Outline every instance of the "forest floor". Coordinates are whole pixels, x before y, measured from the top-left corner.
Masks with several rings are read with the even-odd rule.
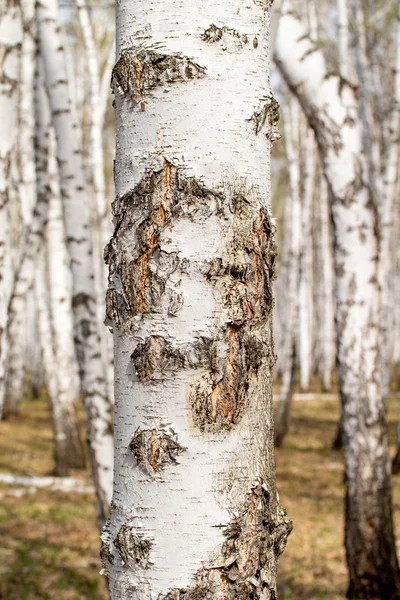
[[[336,432],[338,413],[338,402],[330,400],[295,401],[290,433],[283,448],[276,451],[278,487],[281,501],[295,525],[281,562],[279,584],[279,600],[344,600],[346,587],[346,572],[343,547],[343,470],[341,453],[330,448]],[[100,575],[99,545],[94,498],[92,494],[72,493],[0,484],[0,599],[5,600],[107,600],[104,577]],[[0,473],[34,476],[47,476],[52,474],[52,435],[50,415],[45,399],[22,403],[20,417],[0,424]],[[400,407],[400,400],[392,400],[390,404],[389,421],[392,456],[395,448],[397,419]],[[398,534],[400,535],[400,476],[394,478],[394,500]],[[88,483],[90,474],[75,472],[74,476]]]

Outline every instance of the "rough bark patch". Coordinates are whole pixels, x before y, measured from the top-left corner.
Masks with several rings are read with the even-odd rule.
[[[263,128],[267,125],[267,130],[266,134],[272,143],[273,143],[281,138],[278,126],[278,123],[280,116],[279,110],[280,106],[271,91],[267,97],[262,99],[259,106],[251,118],[254,124],[255,132],[257,136]]]
[[[110,286],[107,296],[107,313],[117,327],[122,323],[126,333],[133,333],[138,316],[145,312],[158,313],[177,311],[185,301],[168,283],[173,273],[177,278],[194,267],[214,289],[216,300],[225,319],[209,339],[203,337],[192,343],[176,346],[173,342],[161,336],[150,336],[136,347],[131,357],[138,379],[144,382],[165,378],[169,373],[185,369],[196,369],[200,374],[193,377],[189,386],[189,402],[194,425],[202,431],[218,431],[229,428],[239,421],[246,407],[249,385],[264,360],[275,360],[266,326],[273,306],[272,284],[275,274],[276,249],[273,228],[268,213],[253,200],[249,191],[227,190],[223,193],[208,189],[193,178],[186,178],[181,171],[166,161],[161,171],[148,173],[132,191],[115,201],[116,230],[105,254],[115,287]],[[201,263],[180,258],[176,252],[167,253],[160,248],[161,233],[166,228],[172,227],[176,218],[202,222],[212,215],[220,216],[224,246],[217,256]],[[132,230],[135,230],[135,243],[132,245]]]
[[[136,568],[138,565],[144,568],[148,567],[150,551],[153,544],[152,541],[134,532],[134,524],[128,521],[120,529],[114,541],[114,544],[118,550],[125,565],[131,568]]]
[[[161,471],[169,464],[177,462],[178,456],[184,452],[185,448],[178,443],[176,434],[154,429],[150,430],[146,430],[137,428],[129,446],[137,461],[139,467],[145,472],[154,476],[156,473]]]
[[[287,518],[284,510],[271,501],[267,487],[261,482],[249,492],[247,505],[240,515],[232,520],[224,531],[225,541],[221,549],[219,564],[211,565],[200,570],[193,585],[186,589],[174,589],[157,600],[212,600],[216,598],[227,600],[276,600],[275,583],[279,559],[286,546],[287,539],[292,529],[292,523]]]
[[[121,55],[112,72],[112,82],[123,95],[129,95],[134,101],[140,101],[146,92],[157,87],[173,83],[189,81],[198,78],[203,78],[206,74],[206,69],[202,67],[187,57],[177,54],[168,55],[150,50],[140,49],[132,47],[122,51]]]
[[[201,39],[206,42],[211,44],[216,43],[221,43],[224,50],[237,50],[248,44],[249,40],[247,35],[241,34],[234,29],[225,26],[221,27],[212,24],[201,34]],[[253,45],[254,48],[257,47]]]
[[[129,335],[134,328],[134,316],[147,312],[156,313],[161,311],[163,302],[167,304],[169,314],[177,314],[183,304],[184,299],[172,290],[166,290],[166,283],[169,278],[179,267],[184,268],[183,261],[179,261],[177,254],[164,252],[159,247],[160,234],[165,228],[171,226],[175,218],[203,219],[220,212],[223,198],[219,193],[208,189],[194,178],[187,178],[165,159],[163,170],[148,172],[134,189],[116,200],[113,205],[116,226],[113,238],[105,251],[105,262],[110,265],[111,282],[115,274],[121,283],[121,290],[110,286],[107,295],[107,316],[119,327],[121,323]],[[132,230],[135,230],[135,244],[132,246]]]

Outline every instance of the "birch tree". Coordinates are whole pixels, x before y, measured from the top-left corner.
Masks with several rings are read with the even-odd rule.
[[[391,483],[386,430],[385,399],[383,391],[379,356],[381,303],[378,267],[379,248],[376,232],[376,207],[371,197],[367,169],[368,160],[364,153],[361,122],[358,117],[357,99],[353,88],[334,74],[328,74],[321,50],[316,49],[299,19],[294,14],[291,2],[284,0],[277,42],[275,60],[283,77],[300,102],[315,132],[331,197],[331,212],[334,225],[339,379],[342,404],[346,478],[346,551],[350,582],[348,593],[349,597],[396,599],[400,597],[400,582],[392,519]]]
[[[100,521],[107,515],[111,498],[112,482],[113,438],[111,424],[110,404],[107,395],[107,385],[100,353],[100,337],[98,327],[93,265],[93,255],[89,224],[89,207],[86,199],[82,160],[78,140],[78,127],[71,110],[71,101],[69,96],[64,51],[60,35],[60,22],[56,0],[48,0],[37,5],[37,14],[40,52],[43,59],[46,85],[49,95],[51,110],[57,141],[57,159],[60,170],[60,181],[64,210],[64,220],[73,279],[73,295],[72,302],[74,318],[74,337],[86,414],[93,475],[95,483]]]
[[[115,173],[114,234],[106,255],[109,264],[108,315],[115,332],[115,476],[111,517],[104,530],[102,554],[113,600],[197,598],[276,598],[276,569],[291,526],[278,502],[274,476],[271,395],[271,367],[274,361],[271,327],[272,297],[275,251],[269,204],[269,152],[271,139],[275,137],[276,105],[269,88],[269,3],[244,0],[239,8],[226,0],[187,4],[154,0],[124,0],[117,5],[117,63],[113,71],[117,138]]]
[[[282,382],[279,394],[279,402],[275,418],[275,445],[281,446],[289,428],[295,380],[295,375],[299,328],[298,324],[299,316],[299,283],[302,212],[300,192],[300,150],[299,146],[300,124],[300,106],[295,98],[289,96],[287,108],[284,112],[284,126],[289,175],[290,200],[285,211],[285,220],[290,221],[290,228],[286,233],[286,243],[289,249],[285,266],[287,287],[283,292],[286,298],[280,300],[288,307],[284,313],[282,354],[283,361],[282,374]]]
[[[22,27],[20,7],[9,0],[2,0],[0,7],[0,112],[2,116],[2,132],[0,138],[0,270],[1,274],[0,289],[0,417],[2,413],[4,399],[7,350],[7,328],[8,308],[12,287],[11,224],[9,206],[11,175],[11,165],[17,137],[17,121],[18,83],[20,52],[22,40]]]
[[[320,342],[320,371],[322,380],[323,390],[328,392],[331,388],[331,380],[333,371],[335,367],[336,353],[336,341],[334,327],[335,310],[334,303],[334,269],[332,251],[332,239],[329,224],[330,220],[328,194],[328,190],[326,180],[321,175],[319,194],[319,202],[318,206],[320,215],[319,221],[320,225],[319,236],[320,276],[320,334],[319,338]]]
[[[313,315],[314,311],[313,304],[313,235],[312,218],[313,198],[315,182],[316,155],[315,148],[315,139],[313,131],[302,120],[300,133],[302,140],[302,186],[301,229],[302,235],[299,267],[300,271],[299,278],[299,353],[300,375],[300,386],[303,391],[308,390],[312,373],[313,363]]]
[[[34,8],[32,0],[22,0],[21,5],[22,20],[24,31],[21,52],[19,83],[18,121],[17,125],[18,137],[16,147],[16,159],[18,163],[17,202],[20,208],[21,228],[21,234],[17,236],[20,242],[17,254],[21,255],[25,250],[25,239],[33,218],[36,191],[35,180],[34,147],[34,85],[35,53]],[[15,280],[20,270],[13,268],[14,283],[11,287],[12,295],[8,307],[7,335],[9,343],[7,363],[6,393],[4,405],[4,417],[17,414],[19,409],[19,405],[24,393],[26,381],[26,370],[25,355],[27,322],[26,320],[27,289],[24,285],[24,293],[15,292]],[[29,273],[31,286],[33,278],[33,269]],[[17,266],[21,260],[21,256],[16,257]]]
[[[92,236],[95,258],[94,267],[98,300],[98,316],[100,324],[104,323],[105,314],[104,305],[107,277],[103,254],[111,235],[111,217],[106,194],[105,171],[103,147],[103,129],[105,113],[106,101],[108,95],[111,70],[107,60],[102,80],[100,76],[99,63],[93,29],[88,10],[85,0],[77,0],[78,13],[86,52],[90,86],[90,108],[89,119],[90,139],[91,143],[89,157],[93,185],[94,197]],[[108,331],[102,326],[101,334],[103,362],[107,365],[107,381],[110,399],[113,397],[113,352],[112,339]],[[107,97],[104,92],[104,80],[107,84]],[[112,59],[114,60],[114,47],[112,47]]]

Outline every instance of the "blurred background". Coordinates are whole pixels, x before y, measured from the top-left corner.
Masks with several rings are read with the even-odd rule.
[[[63,150],[67,155],[73,147],[57,148],[53,118],[65,111],[76,137],[74,153],[85,184],[85,199],[90,205],[94,273],[101,344],[97,358],[107,379],[108,396],[100,410],[112,435],[112,335],[104,324],[107,273],[102,251],[112,232],[111,213],[115,135],[110,82],[115,53],[114,4],[93,0],[46,0],[39,11],[30,0],[22,0],[21,7],[6,3],[0,10],[0,63],[8,98],[14,98],[12,109],[1,96],[0,105],[4,130],[0,176],[0,407],[0,597],[5,600],[104,599],[108,597],[101,569],[96,503],[86,446],[87,418],[80,397],[79,371],[74,346],[71,272],[62,212],[60,175]],[[350,118],[362,129],[362,152],[372,198],[378,198],[377,219],[381,219],[383,314],[386,339],[381,353],[387,372],[387,404],[389,447],[393,465],[394,520],[400,520],[400,464],[397,435],[400,403],[400,285],[399,188],[398,171],[400,140],[400,23],[398,0],[296,0],[293,7],[317,62],[307,66],[308,47],[299,48],[299,65],[287,65],[281,34],[276,37],[276,62],[272,62],[271,85],[281,107],[280,140],[274,143],[272,153],[272,211],[275,219],[278,259],[274,314],[276,439],[277,484],[282,502],[295,526],[280,564],[279,591],[281,600],[338,600],[346,597],[347,575],[344,546],[344,476],[335,324],[337,317],[335,253],[336,249],[331,218],[335,187],[326,183],[330,149],[323,167],[315,136],[321,115],[302,98],[301,87],[322,68],[321,82],[335,76],[332,104],[346,102],[342,88],[352,90]],[[57,109],[45,90],[51,67],[55,82],[64,85]],[[50,22],[53,45],[42,42],[40,36]],[[338,133],[338,146],[349,142],[343,127]],[[277,2],[273,26],[277,31],[280,16]],[[334,178],[339,188],[342,172],[337,168]]]

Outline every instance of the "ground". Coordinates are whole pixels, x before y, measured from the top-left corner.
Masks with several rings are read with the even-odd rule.
[[[343,600],[345,596],[346,574],[342,544],[343,538],[343,470],[341,453],[330,449],[337,428],[338,406],[336,401],[313,400],[295,402],[291,430],[284,447],[276,452],[278,485],[281,500],[294,522],[294,528],[281,561],[279,588],[279,600]],[[100,573],[99,540],[93,496],[44,490],[25,490],[0,484],[0,600],[107,600],[104,578]],[[20,416],[10,421],[0,423],[0,472],[21,475],[50,475],[52,470],[51,422],[47,404],[43,399],[22,403]],[[400,407],[400,402],[393,400],[390,406],[389,421],[392,456],[395,448],[397,419]],[[396,476],[394,483],[395,515],[399,531],[400,521],[400,477]],[[88,481],[88,473],[73,475]]]

